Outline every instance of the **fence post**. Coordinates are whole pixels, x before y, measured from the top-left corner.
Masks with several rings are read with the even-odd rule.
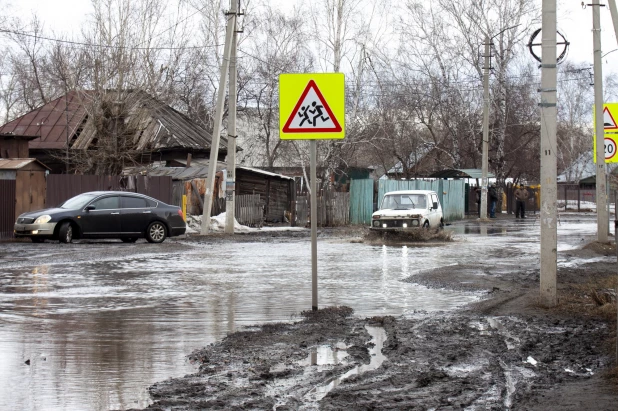
[[[582,186],[578,185],[577,192],[577,204],[578,212],[581,212],[581,206],[580,208],[581,198],[581,187]]]
[[[183,194],[182,199],[182,207],[183,219],[186,223],[186,212],[187,198],[186,194]]]

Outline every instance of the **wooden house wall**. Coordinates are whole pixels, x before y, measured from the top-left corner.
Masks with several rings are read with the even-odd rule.
[[[247,171],[241,169],[237,169],[236,174],[236,195],[259,194],[264,202],[264,217],[266,222],[283,222],[284,218],[285,212],[291,210],[291,187],[290,180]]]
[[[28,140],[20,139],[4,139],[0,138],[0,158],[29,158]]]

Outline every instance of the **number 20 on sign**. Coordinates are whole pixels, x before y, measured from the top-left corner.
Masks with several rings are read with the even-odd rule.
[[[604,155],[606,163],[618,163],[618,155],[616,155],[618,148],[618,126],[615,119],[618,118],[618,103],[606,103],[604,106],[603,116],[604,128]],[[594,161],[596,164],[596,135],[593,134],[593,155]],[[593,105],[593,119],[594,129],[596,132],[596,118],[594,114],[595,107]]]

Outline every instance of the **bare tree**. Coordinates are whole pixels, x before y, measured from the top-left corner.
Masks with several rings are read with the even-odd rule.
[[[254,155],[259,155],[261,166],[274,167],[281,157],[287,157],[286,160],[290,160],[290,143],[279,139],[279,75],[286,73],[301,73],[311,71],[313,62],[311,52],[307,44],[307,34],[304,30],[302,16],[298,14],[289,17],[270,7],[266,7],[265,11],[255,19],[257,28],[253,33],[252,40],[244,47],[249,50],[241,53],[251,59],[246,64],[247,74],[251,79],[246,86],[245,91],[250,109],[245,110],[246,121],[253,131],[251,138],[240,141],[247,151],[246,155],[251,155],[252,149],[256,143],[260,148]]]

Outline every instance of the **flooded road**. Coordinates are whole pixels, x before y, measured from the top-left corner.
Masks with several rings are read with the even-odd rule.
[[[186,355],[242,327],[258,323],[287,321],[311,307],[310,243],[308,238],[278,239],[274,242],[233,242],[202,244],[180,240],[153,245],[142,242],[133,245],[118,242],[63,244],[2,243],[0,263],[0,409],[49,410],[93,409],[98,410],[144,407],[150,403],[146,389],[154,382],[194,372],[194,367],[185,360]],[[319,306],[348,305],[360,316],[410,315],[417,311],[453,310],[479,298],[479,294],[431,289],[401,281],[423,270],[463,263],[490,264],[504,270],[538,267],[539,225],[532,217],[526,222],[500,221],[487,226],[473,220],[446,227],[455,232],[456,242],[433,247],[402,247],[372,246],[334,238],[320,238],[318,244]],[[596,230],[595,215],[563,217],[559,230],[559,252],[577,247],[594,237]]]

